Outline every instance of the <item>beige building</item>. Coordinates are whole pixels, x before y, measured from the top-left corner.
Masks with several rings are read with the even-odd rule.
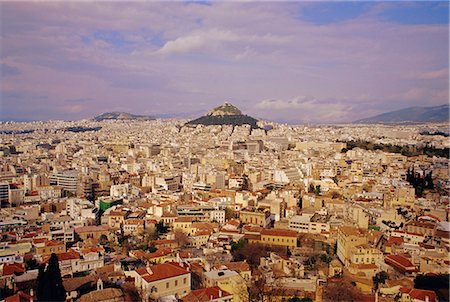
[[[340,261],[354,274],[362,274],[369,278],[379,270],[379,266],[382,261],[383,256],[381,251],[376,246],[382,235],[382,233],[377,231],[369,231],[348,226],[343,226],[338,229],[337,244],[337,255]]]
[[[239,216],[242,223],[247,224],[258,225],[262,227],[267,227],[270,222],[270,211],[267,209],[256,209],[252,210],[248,209],[244,209],[240,211],[240,216]]]
[[[190,287],[191,283],[191,273],[186,269],[177,263],[173,262],[155,265],[144,268],[137,269],[131,274],[135,279],[135,286],[143,291],[143,301],[155,300],[170,295],[175,295],[181,298],[182,297],[190,293],[191,289]]]
[[[233,295],[233,302],[245,302],[249,301],[247,287],[245,281],[240,274],[234,271],[226,269],[227,270],[214,270],[204,273],[205,278],[204,283],[207,287],[217,286],[223,290]]]

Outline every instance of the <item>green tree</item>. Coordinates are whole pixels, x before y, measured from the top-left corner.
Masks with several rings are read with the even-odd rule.
[[[104,234],[102,234],[99,239],[99,243],[102,245],[106,245],[108,243],[108,239],[106,235]]]
[[[45,273],[42,266],[40,267],[37,281],[38,285],[37,296],[37,301],[60,301],[64,302],[66,299],[66,292],[63,286],[61,273],[57,256],[55,253],[52,253],[49,260]]]
[[[232,209],[228,207],[226,207],[225,210],[225,217],[226,221],[229,221],[231,219],[236,218],[236,211],[235,211]]]
[[[164,225],[163,221],[161,221],[156,224],[156,227],[158,234],[163,234],[168,232],[169,230],[167,226],[164,226]]]
[[[319,185],[318,184],[315,188],[315,193],[316,195],[320,195],[321,191],[321,186]]]

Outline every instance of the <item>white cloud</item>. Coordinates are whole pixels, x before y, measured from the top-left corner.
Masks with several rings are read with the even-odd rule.
[[[170,41],[166,42],[163,47],[158,50],[157,53],[165,55],[188,52],[211,46],[217,46],[221,43],[226,42],[232,42],[242,40],[239,36],[232,32],[227,30],[212,29],[210,30],[206,30],[196,31],[186,36],[183,36]]]
[[[311,108],[314,106],[316,100],[314,98],[302,96],[299,96],[289,100],[274,99],[264,100],[256,104],[256,108],[263,109],[272,109],[276,110],[291,109],[300,109]]]

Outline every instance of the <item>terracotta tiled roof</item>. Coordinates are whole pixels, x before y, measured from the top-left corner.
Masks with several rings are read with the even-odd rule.
[[[428,301],[436,301],[436,294],[434,291],[428,290],[416,289],[412,289],[409,294],[411,298],[423,301],[426,301],[428,296]]]
[[[403,272],[412,272],[416,271],[416,270],[415,266],[411,263],[411,261],[404,257],[400,255],[389,255],[385,257],[385,262],[393,266]]]
[[[272,236],[293,237],[297,237],[297,232],[292,230],[278,229],[264,229],[261,231],[261,235]]]
[[[21,291],[19,291],[19,292],[12,296],[5,298],[4,302],[30,302],[32,299],[33,298],[29,295]]]
[[[427,300],[431,302],[437,301],[437,297],[435,292],[430,290],[416,289],[417,288],[410,289],[402,287],[400,290],[403,294],[407,294],[409,295],[411,299],[413,299],[421,301],[427,301]]]
[[[144,220],[142,219],[128,219],[126,220],[125,220],[124,224],[127,225],[144,225]]]
[[[161,248],[152,253],[146,253],[144,257],[147,259],[149,259],[161,257],[172,254],[173,253],[172,249],[168,248]]]
[[[402,237],[392,236],[388,239],[387,245],[389,246],[396,245],[400,245],[404,243],[404,239]]]
[[[229,293],[220,289],[217,285],[213,287],[205,288],[191,291],[191,293],[190,293],[184,297],[183,298],[183,302],[205,302],[225,297],[230,297],[231,299],[232,294]]]
[[[68,252],[60,253],[56,254],[59,261],[72,260],[76,259],[80,259],[80,254],[76,252],[72,251]],[[43,262],[47,264],[51,256],[47,256],[43,258]]]
[[[25,271],[25,270],[22,264],[18,263],[13,263],[15,264],[4,264],[3,269],[2,276],[9,276],[14,274],[15,273],[24,273]]]
[[[236,227],[240,225],[240,221],[235,219],[230,219],[232,220],[229,220],[226,224],[235,226]]]
[[[46,246],[50,247],[49,246],[65,245],[63,244],[65,243],[54,240],[49,240],[51,241],[46,241],[45,243],[45,247]]]
[[[221,269],[223,266],[231,270],[238,272],[246,271],[250,271],[250,267],[248,263],[243,261],[239,262],[231,262],[227,263],[219,264],[214,265],[213,267],[217,269]]]
[[[179,276],[186,274],[189,274],[189,271],[182,267],[177,263],[173,262],[166,263],[152,266],[149,268],[144,268],[136,269],[136,271],[146,282],[150,283],[156,281],[174,277]]]

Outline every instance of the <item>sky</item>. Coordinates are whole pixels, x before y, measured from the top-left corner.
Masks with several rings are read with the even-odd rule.
[[[103,112],[118,111],[162,117],[195,118],[227,101],[253,117],[285,123],[343,123],[410,106],[430,106],[446,104],[449,100],[449,2],[360,2],[266,2],[196,1],[174,2],[80,2],[4,2],[0,3],[0,81],[1,85],[0,120],[76,120],[90,118]]]

